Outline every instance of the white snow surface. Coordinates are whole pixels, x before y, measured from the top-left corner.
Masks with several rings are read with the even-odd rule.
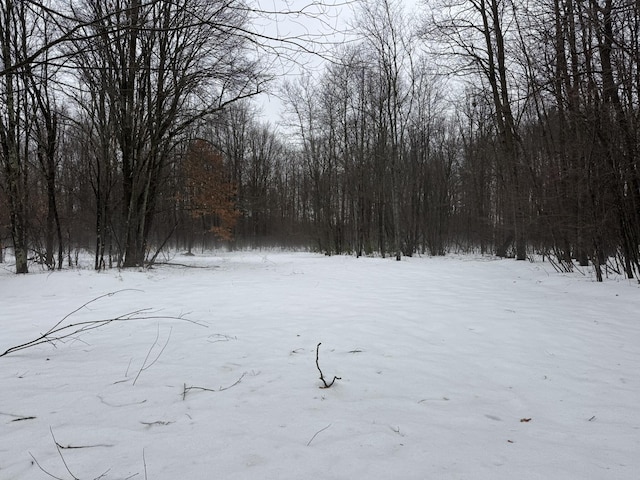
[[[32,347],[0,357],[0,479],[150,479],[474,479],[600,479],[640,479],[640,288],[636,282],[620,279],[597,284],[590,275],[556,273],[548,264],[478,257],[407,258],[402,261],[269,251],[183,256],[149,270],[93,272],[90,268],[17,276],[6,270],[0,272],[0,352],[37,337],[82,305],[110,292],[68,317],[62,325],[114,318],[144,309],[136,317],[155,317],[117,322],[55,342]],[[339,376],[331,388],[323,388],[315,362],[319,342],[319,365],[327,381]]]

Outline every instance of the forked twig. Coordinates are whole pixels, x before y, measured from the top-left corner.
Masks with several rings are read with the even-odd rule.
[[[109,319],[83,321],[62,325],[69,317],[91,304],[102,298],[109,297],[121,292],[131,290],[127,289],[105,294],[90,300],[66,315],[51,328],[33,340],[11,347],[2,353],[0,353],[0,358],[11,353],[46,343],[51,343],[55,348],[55,343],[59,342],[85,332],[102,327],[114,322],[140,321],[144,320],[165,319],[179,320],[188,322],[199,326],[208,327],[200,323],[181,316],[173,316],[151,315],[152,310],[148,308],[135,310]]]
[[[50,426],[50,432],[56,446],[57,451],[62,461],[65,468],[71,477],[75,480],[79,480],[71,471],[68,466],[64,457],[61,450],[60,445],[57,441],[54,435],[52,428]]]
[[[78,449],[96,447],[111,447],[112,445],[103,444],[99,445],[75,446],[70,445],[66,446],[61,445],[57,440],[53,432],[52,427],[50,427],[50,432],[58,453],[65,468],[69,476],[74,480],[81,480],[76,476],[74,475],[70,469],[62,452],[62,449]],[[40,465],[40,464],[34,455],[30,451],[29,454],[33,461],[41,471],[50,477],[57,480],[66,480],[65,478],[59,477],[53,474]],[[99,480],[104,478],[111,469],[108,469],[100,475],[94,478],[94,480]],[[133,477],[126,477],[129,479]]]
[[[334,376],[332,380],[328,383],[327,382],[324,377],[322,370],[320,369],[319,362],[319,348],[321,344],[322,343],[318,343],[316,351],[316,364],[317,368],[320,373],[320,379],[323,383],[325,385],[319,388],[325,388],[323,389],[329,388],[333,385],[336,380],[341,380],[341,377]]]
[[[139,377],[143,371],[148,369],[156,363],[166,348],[168,344],[171,337],[172,329],[171,327],[169,334],[165,343],[156,357],[152,362],[147,365],[147,362],[151,353],[153,349],[158,343],[159,336],[160,332],[159,325],[158,324],[157,334],[155,339],[145,358],[143,363],[134,380],[132,385],[135,385]]]

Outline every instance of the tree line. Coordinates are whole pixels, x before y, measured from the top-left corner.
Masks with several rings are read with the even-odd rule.
[[[610,269],[634,279],[640,274],[640,173],[638,169],[640,70],[640,11],[632,0],[533,0],[524,4],[510,0],[428,0],[417,15],[395,0],[360,0],[355,6],[351,41],[335,48],[322,71],[275,83],[271,64],[264,62],[265,39],[251,30],[255,12],[244,2],[219,0],[76,2],[65,12],[36,3],[2,0],[0,27],[1,74],[0,155],[2,162],[1,237],[15,252],[16,272],[25,273],[31,260],[59,269],[81,249],[94,251],[96,269],[151,264],[165,247],[190,251],[220,245],[235,248],[277,246],[312,248],[323,253],[394,256],[478,251],[522,260],[540,253],[563,272],[591,264],[599,281]],[[276,84],[287,113],[286,122],[278,126],[262,122],[250,99]],[[285,42],[285,50],[302,48],[296,37]]]

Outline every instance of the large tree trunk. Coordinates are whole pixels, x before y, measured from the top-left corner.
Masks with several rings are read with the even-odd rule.
[[[519,143],[515,121],[512,111],[509,85],[507,79],[506,50],[500,9],[499,0],[488,0],[489,6],[485,0],[481,0],[477,8],[483,22],[483,32],[487,55],[487,68],[485,74],[491,87],[499,134],[502,141],[501,158],[504,163],[505,183],[505,191],[508,197],[508,208],[507,213],[511,218],[517,260],[525,260],[527,252],[526,211],[527,194],[525,194],[520,165],[522,161],[522,153]]]
[[[21,133],[19,121],[20,99],[15,87],[18,77],[12,73],[7,73],[4,78],[4,90],[1,94],[5,103],[3,116],[0,120],[0,145],[5,176],[7,195],[8,199],[12,241],[16,265],[16,274],[28,273],[27,210],[27,191],[26,184],[27,172],[26,165],[21,153],[20,141]],[[5,0],[2,11],[3,16],[0,20],[0,46],[3,62],[9,65],[15,56],[14,47],[14,37],[18,29],[16,12],[13,0]]]

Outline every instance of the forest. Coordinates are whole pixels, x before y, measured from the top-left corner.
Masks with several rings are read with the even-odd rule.
[[[75,263],[81,252],[92,252],[95,269],[151,266],[166,249],[189,253],[218,246],[231,249],[270,247],[303,248],[325,253],[395,257],[471,252],[524,260],[541,255],[563,273],[591,265],[599,282],[609,271],[636,279],[640,274],[640,7],[637,0],[425,0],[410,9],[400,0],[359,0],[345,3],[354,12],[348,21],[346,41],[335,42],[313,30],[289,34],[265,27],[269,19],[285,17],[331,24],[337,3],[286,1],[278,12],[250,0],[39,0],[0,0],[0,261],[15,262],[15,273],[27,273],[32,265],[56,270]],[[285,107],[281,121],[265,120],[257,105],[265,92],[278,96]],[[320,68],[305,69],[298,57],[301,53],[323,59]],[[281,75],[275,65],[290,61],[300,71],[295,75]]]

